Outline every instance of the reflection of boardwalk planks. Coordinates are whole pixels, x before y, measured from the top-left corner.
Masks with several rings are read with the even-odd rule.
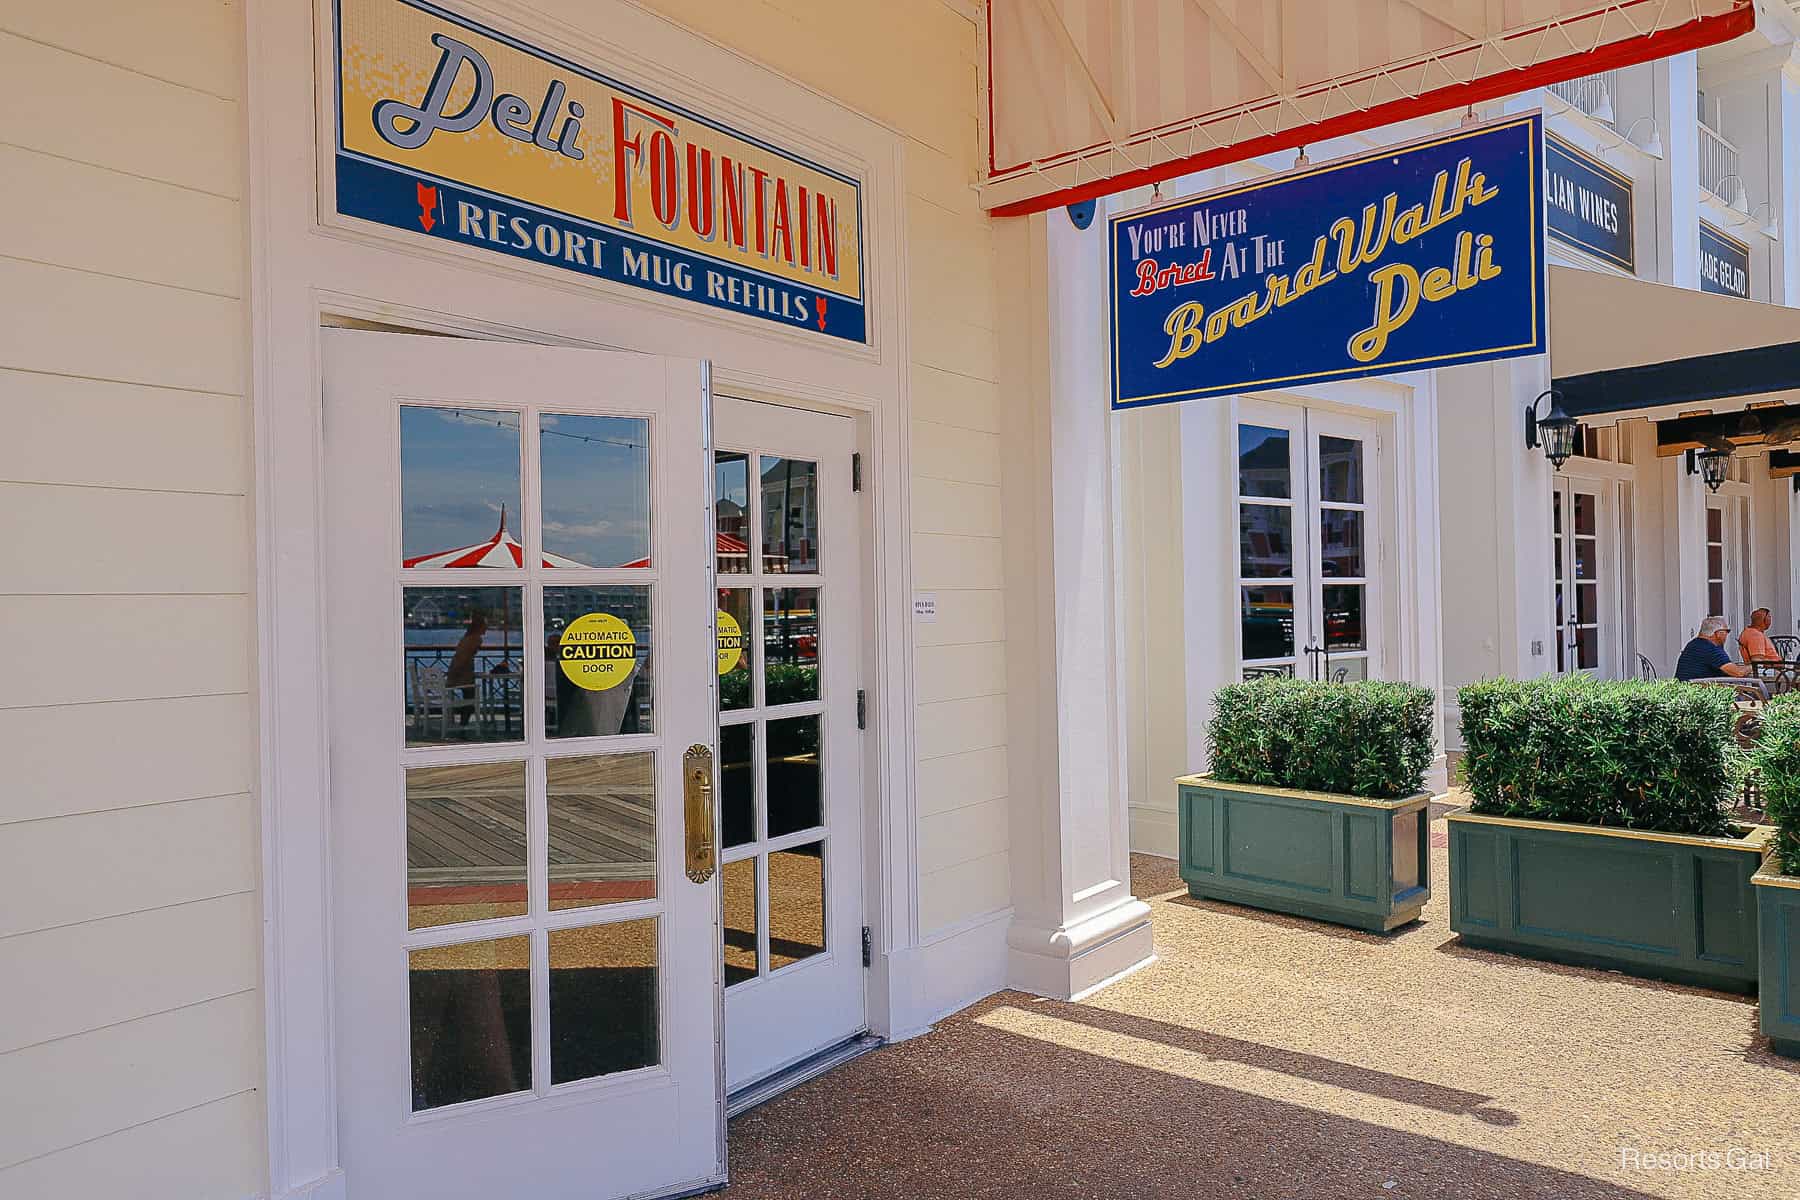
[[[413,770],[407,780],[409,884],[416,885],[516,884],[525,880],[528,842],[523,765],[516,764],[466,764]],[[634,754],[550,761],[548,765],[547,829],[549,879],[556,881],[652,880],[655,860],[655,818],[650,755]]]

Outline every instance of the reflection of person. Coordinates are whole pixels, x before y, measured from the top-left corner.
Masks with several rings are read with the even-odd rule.
[[[1732,661],[1724,647],[1730,628],[1722,616],[1712,615],[1704,619],[1697,634],[1682,651],[1676,669],[1676,679],[1684,681],[1717,678],[1722,675],[1741,677],[1750,675],[1752,670],[1749,666]]]
[[[470,617],[466,630],[454,649],[446,674],[446,685],[455,692],[463,703],[458,706],[458,725],[467,725],[473,710],[475,664],[487,629],[486,614],[477,609]]]
[[[1780,661],[1780,655],[1766,631],[1773,624],[1769,608],[1757,608],[1750,616],[1749,623],[1740,634],[1738,640],[1743,660],[1747,663],[1762,661]]]

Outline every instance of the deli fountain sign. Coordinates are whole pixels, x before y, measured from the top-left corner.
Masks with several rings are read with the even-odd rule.
[[[336,0],[337,110],[334,201],[340,214],[778,323],[789,328],[856,342],[866,341],[860,186],[855,179],[644,90],[420,0]]]
[[[1112,405],[1126,408],[1291,384],[1307,384],[1539,353],[1546,349],[1542,116],[1532,113],[1116,216],[1110,222]]]

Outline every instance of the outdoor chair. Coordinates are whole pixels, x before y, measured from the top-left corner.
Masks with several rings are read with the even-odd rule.
[[[1800,665],[1790,661],[1779,662],[1757,661],[1751,664],[1755,673],[1755,678],[1765,684],[1771,697],[1781,695],[1800,687]]]
[[[1784,661],[1792,662],[1800,658],[1800,636],[1788,635],[1771,635],[1769,639],[1774,646],[1777,652]]]
[[[461,684],[454,688],[447,684],[447,667],[416,661],[409,663],[409,683],[414,731],[420,734],[428,732],[435,719],[438,739],[449,740],[452,713],[464,712],[479,717],[478,701],[473,688],[465,690]]]
[[[1641,680],[1656,680],[1659,676],[1656,666],[1648,656],[1640,652],[1637,657]]]

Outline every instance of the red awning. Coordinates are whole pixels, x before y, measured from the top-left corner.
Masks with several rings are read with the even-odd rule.
[[[1190,173],[1726,41],[1755,27],[1753,0],[987,0],[982,61],[988,170],[981,189],[983,207],[1000,217],[1038,211]]]

